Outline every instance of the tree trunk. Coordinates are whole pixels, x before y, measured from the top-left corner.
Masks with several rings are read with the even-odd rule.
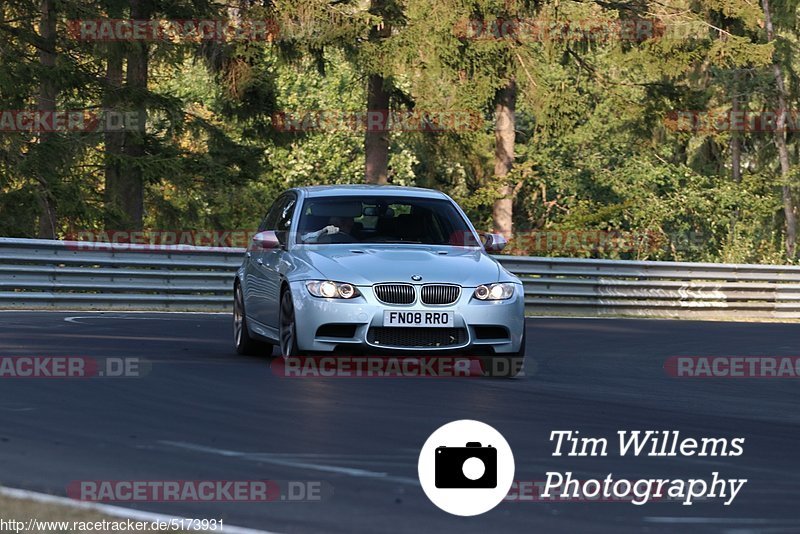
[[[124,131],[108,131],[104,132],[105,170],[105,185],[104,198],[105,204],[104,225],[107,230],[121,229],[120,213],[124,212],[123,203],[124,193],[121,183],[121,167],[120,158],[122,154],[125,138]],[[108,55],[105,80],[104,109],[109,110],[117,110],[119,99],[119,92],[122,86],[123,70],[123,55],[120,44],[111,41],[108,45]],[[113,1],[109,7],[109,16],[113,19],[122,18],[122,12]]]
[[[388,113],[390,102],[389,81],[379,74],[373,73],[368,76],[367,101],[367,114],[365,138],[365,182],[371,184],[388,184],[388,164],[389,148]],[[386,18],[386,0],[370,0],[369,14],[382,17],[382,24],[371,29],[369,35],[369,41],[378,41],[391,36],[391,26]],[[385,127],[371,127],[371,124],[381,124]]]
[[[740,183],[742,178],[741,169],[741,156],[742,148],[741,133],[732,128],[731,133],[730,145],[731,156],[732,178],[735,183]],[[740,73],[738,70],[734,75],[733,86],[731,100],[732,104],[731,109],[732,113],[732,117],[737,117],[742,108],[739,94],[740,86]],[[729,238],[734,241],[736,234],[736,227],[741,214],[740,208],[736,207],[733,212],[729,226]]]
[[[494,232],[503,234],[508,239],[512,239],[513,229],[513,205],[514,187],[504,180],[512,169],[514,157],[515,133],[515,111],[517,92],[515,79],[511,79],[506,86],[499,92],[496,105],[495,142],[495,162],[494,175],[502,184],[498,191],[499,198],[493,202],[493,218]]]
[[[137,230],[142,228],[144,194],[143,173],[140,160],[145,156],[145,133],[147,114],[145,102],[148,85],[148,71],[149,47],[146,41],[140,41],[132,44],[127,59],[126,81],[128,92],[133,98],[137,123],[134,127],[125,129],[123,152],[125,159],[121,167],[119,187],[117,191],[118,196],[114,202],[119,204],[129,230]],[[130,15],[133,20],[149,20],[153,12],[151,0],[130,0]]]
[[[789,260],[794,260],[796,252],[796,234],[797,228],[796,213],[791,188],[788,182],[790,171],[789,155],[786,140],[786,129],[787,95],[780,63],[774,60],[772,68],[777,90],[777,99],[778,107],[776,111],[777,116],[775,136],[775,140],[778,152],[781,174],[785,182],[782,188],[783,206],[786,223],[786,250]],[[774,38],[774,31],[769,4],[769,0],[762,0],[768,42],[772,42]]]
[[[43,44],[39,50],[39,58],[42,71],[40,85],[37,108],[40,113],[54,112],[56,108],[57,91],[54,79],[54,72],[56,61],[56,16],[54,0],[41,0],[40,36]],[[46,173],[42,172],[37,178],[39,182],[39,195],[38,199],[41,210],[39,219],[38,238],[54,239],[56,235],[57,216],[55,202],[52,187],[55,180],[55,173]],[[54,132],[41,132],[39,140],[40,144],[45,147],[44,154],[47,150],[47,146],[54,141]]]
[[[370,117],[376,117],[380,114],[380,118],[375,121],[385,125],[388,118],[387,114],[389,107],[389,93],[384,86],[385,80],[381,75],[370,75],[368,84],[367,105],[367,127],[365,135],[365,177],[366,183],[382,185],[388,183],[389,132],[387,128],[372,129]]]
[[[737,183],[741,182],[741,133],[732,129],[730,142],[732,173],[733,180]],[[736,118],[741,110],[739,95],[739,73],[737,72],[734,77],[734,82],[732,100],[732,116]]]

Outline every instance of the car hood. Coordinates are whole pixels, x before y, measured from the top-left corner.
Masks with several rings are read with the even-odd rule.
[[[500,265],[479,249],[466,247],[394,245],[337,245],[296,247],[292,252],[294,259],[312,269],[300,269],[307,275],[317,270],[324,279],[347,282],[361,286],[384,282],[413,282],[412,276],[421,276],[419,283],[453,283],[468,287],[499,281]]]

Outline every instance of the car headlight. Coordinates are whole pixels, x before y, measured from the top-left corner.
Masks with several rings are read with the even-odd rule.
[[[361,295],[356,287],[351,284],[329,281],[308,281],[306,286],[310,294],[316,297],[327,298],[332,298],[351,299]]]
[[[510,283],[495,283],[493,284],[481,285],[476,288],[473,296],[479,300],[485,301],[488,300],[505,300],[511,298],[514,294],[514,284]]]

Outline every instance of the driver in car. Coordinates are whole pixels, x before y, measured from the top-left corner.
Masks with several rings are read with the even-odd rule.
[[[309,243],[317,243],[321,237],[341,233],[349,235],[352,231],[354,224],[354,219],[351,217],[342,217],[334,216],[330,218],[328,225],[317,231],[307,233],[301,236],[302,241]]]

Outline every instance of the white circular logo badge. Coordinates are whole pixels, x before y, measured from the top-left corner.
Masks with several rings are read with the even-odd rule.
[[[434,504],[446,512],[460,516],[472,516],[484,513],[494,508],[507,496],[514,479],[515,465],[512,451],[504,437],[493,427],[475,420],[459,420],[444,425],[431,434],[423,446],[418,461],[418,473],[420,482],[425,493]]]

